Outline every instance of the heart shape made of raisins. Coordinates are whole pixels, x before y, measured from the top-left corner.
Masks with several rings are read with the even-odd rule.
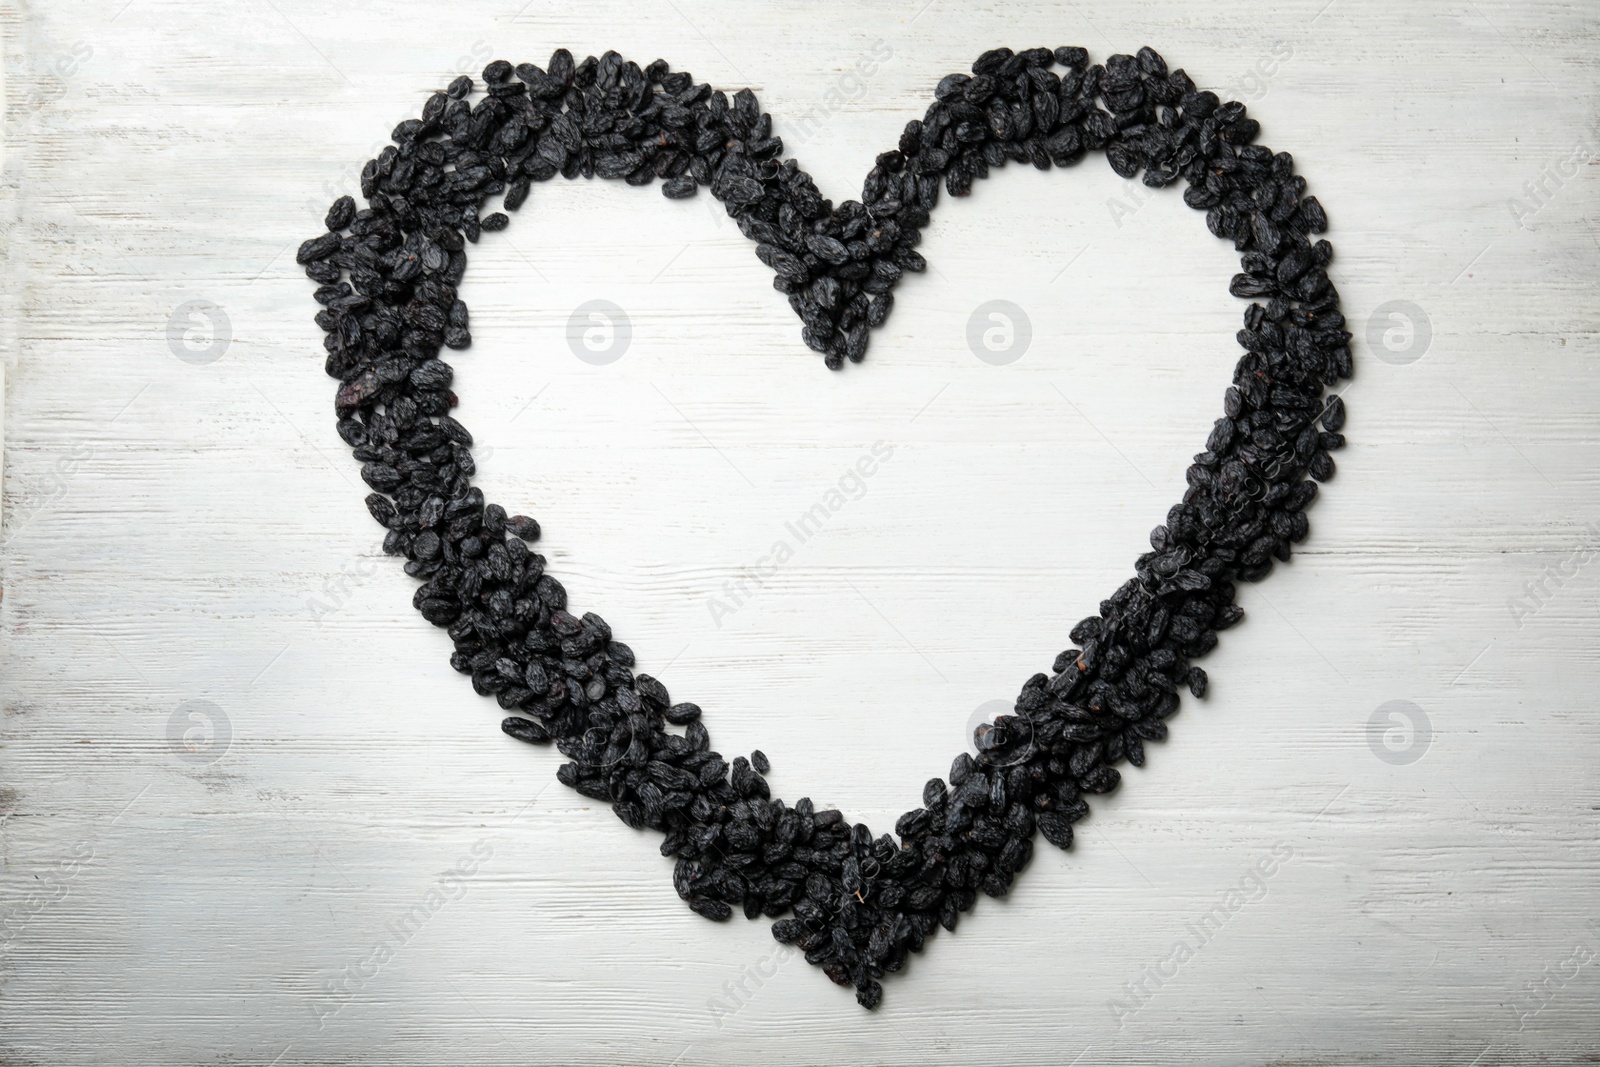
[[[481,98],[465,75],[431,98],[360,175],[365,208],[342,196],[297,257],[315,282],[341,436],[362,463],[371,514],[388,530],[384,545],[420,583],[413,605],[455,642],[451,664],[513,715],[501,725],[512,737],[561,749],[559,781],[612,807],[629,826],[661,832],[677,892],[701,916],[774,917],[772,932],[872,1008],[881,1000],[880,977],[899,970],[940,924],[951,930],[980,893],[1002,896],[1031,856],[1035,832],[1066,849],[1091,796],[1117,788],[1120,761],[1143,765],[1145,742],[1162,739],[1183,687],[1202,697],[1207,675],[1193,664],[1241,615],[1234,582],[1259,580],[1307,534],[1306,507],[1332,469],[1345,407],[1323,389],[1352,374],[1349,339],[1327,271],[1326,216],[1287,156],[1254,144],[1259,125],[1147,49],[1091,66],[1083,48],[995,49],[937,84],[935,100],[867,174],[860,201],[828,202],[783,147],[749,89],[728,97],[659,60],[643,68],[611,52],[579,62],[559,49],[546,67],[491,62]],[[508,224],[506,213],[478,214],[492,195],[514,212],[538,180],[601,176],[687,198],[704,186],[727,207],[803,323],[802,338],[833,369],[861,360],[902,276],[926,266],[915,246],[941,191],[964,197],[975,180],[1010,162],[1064,168],[1101,149],[1117,174],[1157,188],[1184,181],[1184,200],[1243,255],[1229,290],[1249,303],[1226,407],[1188,473],[1189,489],[1153,533],[1130,578],[1069,634],[1075,645],[1024,684],[1011,713],[977,727],[974,743],[896,824],[897,841],[803,799],[792,805],[770,797],[763,754],[726,762],[712,748],[697,705],[674,702],[598,615],[570,613],[564,589],[530,548],[539,524],[488,503],[472,484],[471,435],[448,413],[456,402],[440,349],[469,346],[467,309],[455,292],[466,267],[465,244]]]

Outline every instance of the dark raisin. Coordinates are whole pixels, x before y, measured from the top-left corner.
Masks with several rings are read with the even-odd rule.
[[[355,451],[386,553],[404,557],[418,612],[452,639],[451,666],[513,715],[501,729],[526,743],[554,742],[567,758],[556,778],[633,827],[660,832],[676,891],[697,913],[720,922],[735,911],[778,919],[772,931],[871,1009],[881,1003],[882,984],[941,925],[952,931],[981,894],[1003,897],[1032,856],[1035,835],[1066,849],[1092,797],[1118,788],[1121,762],[1143,766],[1147,742],[1163,740],[1182,691],[1204,697],[1209,678],[1196,663],[1244,613],[1235,602],[1238,583],[1260,581],[1309,534],[1308,508],[1344,442],[1345,402],[1322,391],[1351,374],[1350,336],[1328,276],[1327,216],[1287,156],[1254,143],[1261,129],[1239,101],[1222,102],[1148,48],[1092,66],[1084,48],[994,49],[938,83],[931,106],[873,161],[858,199],[834,203],[789,159],[753,92],[719,93],[659,60],[641,68],[613,52],[579,61],[562,48],[544,66],[495,60],[484,68],[485,95],[463,74],[392,130],[393,142],[361,169],[361,198],[339,197],[295,257],[314,284],[341,440]],[[903,277],[929,266],[917,249],[941,192],[961,197],[1009,162],[1066,167],[1099,149],[1117,173],[1156,189],[1184,181],[1183,199],[1242,256],[1230,291],[1250,299],[1237,338],[1242,349],[1218,419],[1187,472],[1188,490],[1152,533],[1131,577],[1070,632],[1074,645],[1023,685],[1010,713],[986,721],[976,740],[895,824],[896,840],[803,798],[791,806],[771,795],[764,752],[724,761],[693,703],[674,703],[599,615],[568,607],[568,593],[533,548],[540,524],[488,502],[473,485],[472,437],[454,418],[453,372],[441,352],[470,346],[468,307],[459,297],[470,242],[505,227],[539,180],[598,176],[661,186],[666,198],[688,197],[705,185],[746,237],[801,321],[801,339],[834,371],[863,359]],[[504,211],[479,216],[502,193]]]

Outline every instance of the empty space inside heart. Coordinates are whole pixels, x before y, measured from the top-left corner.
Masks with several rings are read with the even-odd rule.
[[[773,795],[837,806],[884,832],[927,778],[943,774],[986,703],[1013,700],[1023,679],[1048,667],[1071,627],[1132,574],[1132,562],[1184,487],[1183,471],[1204,443],[1236,359],[1239,303],[1224,292],[1238,261],[1177,195],[1121,180],[1095,154],[1065,173],[1008,165],[963,199],[943,197],[920,246],[930,270],[903,283],[864,363],[829,374],[801,344],[798,321],[722,205],[706,194],[678,203],[613,182],[556,181],[540,186],[504,232],[483,235],[460,293],[472,310],[473,348],[451,356],[461,420],[472,428],[484,496],[544,524],[539,550],[569,591],[574,612],[598,612],[677,699],[700,703],[715,747],[728,758],[760,748],[771,758]],[[997,299],[1022,309],[1030,337],[1022,356],[1003,366],[982,360],[969,342],[974,310]],[[602,365],[575,352],[588,341],[625,347]],[[619,313],[573,315],[593,300],[609,301]]]

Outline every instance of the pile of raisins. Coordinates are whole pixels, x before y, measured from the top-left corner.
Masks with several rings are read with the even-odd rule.
[[[455,642],[451,665],[508,712],[506,734],[561,750],[560,782],[611,807],[628,826],[659,832],[678,894],[703,917],[774,917],[773,932],[871,1008],[881,1001],[881,976],[900,970],[939,925],[951,931],[981,893],[1001,897],[1030,859],[1035,835],[1066,849],[1090,796],[1117,788],[1121,761],[1143,765],[1145,742],[1163,740],[1181,688],[1203,696],[1207,674],[1193,665],[1241,615],[1234,583],[1259,581],[1307,535],[1306,508],[1333,469],[1345,407],[1322,390],[1351,375],[1350,341],[1327,270],[1326,216],[1288,156],[1255,144],[1259,126],[1238,102],[1223,103],[1148,48],[1091,66],[1084,48],[991,50],[937,85],[935,100],[867,174],[860,199],[833,205],[791,158],[748,89],[729,97],[658,60],[643,68],[611,52],[579,62],[562,49],[544,67],[496,61],[484,68],[482,96],[465,75],[431,98],[360,175],[365,208],[342,196],[297,259],[316,283],[329,374],[339,380],[337,431],[363,465],[368,507],[418,586],[413,605]],[[509,223],[506,213],[479,214],[491,196],[515,212],[538,180],[601,176],[687,198],[707,186],[750,240],[804,324],[802,338],[834,370],[865,355],[869,330],[885,321],[897,280],[926,266],[915,247],[940,194],[969,195],[973,181],[1010,162],[1046,169],[1075,163],[1101,149],[1118,175],[1158,188],[1183,180],[1184,200],[1243,255],[1229,291],[1250,299],[1225,410],[1188,472],[1189,488],[1134,565],[1136,574],[1071,631],[1073,646],[1023,685],[1013,712],[976,730],[976,756],[961,754],[887,836],[845,822],[840,812],[772,798],[761,753],[727,762],[713,749],[696,704],[674,703],[597,614],[572,614],[563,587],[528,544],[540,536],[535,519],[509,515],[472,486],[471,435],[453,417],[452,371],[439,350],[469,346],[468,310],[458,296],[469,244]]]

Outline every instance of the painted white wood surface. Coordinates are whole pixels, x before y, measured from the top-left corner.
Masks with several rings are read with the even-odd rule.
[[[1590,5],[1541,2],[1022,4],[457,3],[141,0],[5,3],[5,363],[0,1062],[22,1064],[1579,1063],[1599,1054],[1600,810],[1597,363],[1597,25]],[[454,73],[570,48],[668,60],[723,88],[753,87],[825,194],[844,199],[941,77],[999,44],[1086,44],[1097,57],[1151,43],[1202,82],[1247,100],[1272,147],[1290,151],[1332,217],[1338,282],[1359,344],[1346,448],[1296,561],[1242,596],[1249,616],[1207,661],[1214,689],[1088,821],[1070,855],[1043,848],[1008,900],[986,901],[890,982],[873,1016],[797,959],[779,960],[764,923],[708,924],[682,907],[652,840],[552,781],[559,756],[502,737],[496,709],[447,668],[448,640],[410,610],[411,581],[378,552],[355,466],[335,436],[308,287],[292,254],[390,128]],[[1237,260],[1173,191],[1147,196],[1094,159],[1069,173],[1006,170],[938,213],[923,244],[933,270],[906,283],[865,364],[825,373],[749,246],[709,197],[678,204],[610,182],[540,187],[509,230],[477,245],[466,286],[476,345],[454,361],[488,496],[544,521],[544,550],[580,608],[600,611],[680,699],[698,700],[722,752],[767,751],[775,787],[886,828],[963,745],[973,711],[1049,665],[1072,624],[1123,580],[1221,406],[1241,305],[1224,292]],[[880,439],[894,452],[819,534],[725,618],[709,605]],[[623,359],[596,368],[568,350],[567,316],[595,297],[625,308],[633,335]],[[1025,308],[1033,340],[1017,362],[994,367],[968,350],[968,317],[991,298]],[[1390,737],[1415,760],[1381,759],[1369,723],[1392,700],[1422,709],[1431,732]],[[1174,946],[1231,888],[1250,899],[1172,975]],[[191,701],[211,702],[213,763],[183,758]],[[191,300],[214,304],[228,321],[212,362],[190,362],[214,331],[174,315]]]

